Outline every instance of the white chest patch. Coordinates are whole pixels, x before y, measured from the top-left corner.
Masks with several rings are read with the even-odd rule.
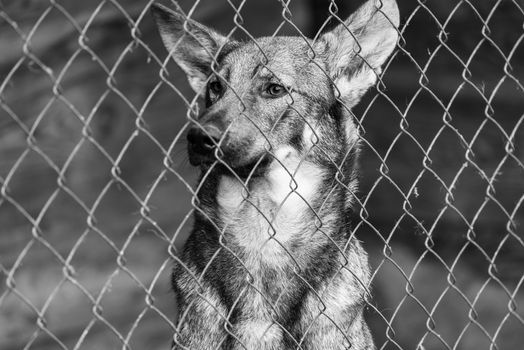
[[[323,173],[321,168],[309,162],[304,161],[297,157],[296,152],[292,147],[284,147],[275,152],[276,160],[271,165],[267,177],[269,183],[271,200],[277,205],[286,206],[289,210],[296,205],[301,206],[306,205],[318,195],[318,188],[322,180]]]
[[[219,215],[224,226],[224,231],[232,234],[240,245],[249,250],[255,250],[266,256],[278,260],[278,256],[284,252],[282,245],[314,228],[314,217],[311,207],[313,201],[320,196],[319,187],[323,180],[323,171],[319,166],[301,159],[292,147],[283,147],[275,152],[275,160],[270,164],[265,177],[251,179],[249,183],[249,190],[236,178],[229,176],[223,176],[220,180],[217,196]]]

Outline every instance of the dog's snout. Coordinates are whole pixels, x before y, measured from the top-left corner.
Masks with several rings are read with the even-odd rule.
[[[187,138],[188,142],[196,146],[205,152],[213,150],[216,146],[220,139],[220,134],[215,129],[205,130],[205,131],[199,128],[192,128],[188,133]]]
[[[214,151],[220,141],[222,136],[219,130],[215,128],[206,128],[204,129],[195,127],[190,129],[187,135],[190,162],[194,165],[198,165],[204,162],[212,160],[214,157]]]

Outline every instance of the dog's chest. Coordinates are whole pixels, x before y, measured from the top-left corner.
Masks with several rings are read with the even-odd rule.
[[[224,233],[233,240],[249,254],[259,255],[265,262],[278,265],[292,258],[287,250],[298,240],[303,240],[304,235],[311,234],[315,228],[314,221],[316,216],[312,204],[320,195],[318,189],[322,180],[322,170],[308,164],[285,168],[279,163],[273,164],[265,176],[261,178],[252,179],[247,186],[234,177],[225,176],[221,177],[217,190],[217,213]]]
[[[305,290],[306,286],[293,272],[298,263],[301,267],[308,262],[307,251],[314,251],[314,246],[323,242],[324,236],[313,236],[316,230],[313,205],[321,195],[319,188],[322,182],[323,170],[311,164],[301,163],[295,159],[290,163],[290,157],[284,154],[278,162],[273,163],[263,178],[252,179],[247,186],[234,177],[222,176],[219,180],[217,191],[217,216],[219,220],[219,225],[225,237],[224,244],[235,254],[241,265],[237,279],[230,291],[238,302],[236,308],[241,310],[237,321],[234,326],[239,342],[233,349],[282,349],[286,333],[274,320],[285,320],[300,290]],[[305,250],[305,243],[311,243]],[[285,325],[286,329],[292,325]]]

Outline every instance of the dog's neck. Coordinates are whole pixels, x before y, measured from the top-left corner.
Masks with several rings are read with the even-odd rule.
[[[212,222],[219,234],[223,234],[226,244],[249,253],[253,252],[269,261],[280,261],[280,256],[291,249],[308,244],[318,245],[333,239],[334,231],[340,232],[340,227],[334,227],[334,222],[340,225],[341,221],[337,216],[344,215],[346,191],[333,191],[333,177],[324,166],[307,159],[302,159],[292,147],[285,147],[276,151],[273,160],[262,176],[249,179],[247,183],[231,174],[218,174],[213,191],[206,192],[215,197],[201,201],[210,204],[203,207],[205,214]]]

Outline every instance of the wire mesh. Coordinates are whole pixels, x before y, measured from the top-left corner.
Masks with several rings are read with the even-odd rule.
[[[183,246],[194,224],[193,215],[207,215],[198,199],[209,174],[187,164],[186,132],[199,121],[196,115],[204,108],[187,83],[185,74],[168,56],[149,10],[154,1],[106,0],[78,3],[55,0],[30,0],[16,2],[0,1],[0,204],[0,348],[5,349],[166,349],[188,321],[186,314],[178,312],[169,279],[173,265],[185,264]],[[524,277],[522,220],[524,216],[524,65],[524,5],[520,0],[452,1],[398,0],[401,20],[396,49],[379,74],[378,82],[351,111],[361,145],[358,192],[353,194],[351,237],[357,237],[369,256],[371,276],[361,282],[366,294],[365,316],[378,349],[518,349],[524,341],[523,285]],[[190,0],[178,2],[187,16],[228,35],[258,45],[258,36],[293,35],[305,41],[342,23],[363,1],[296,0],[261,2],[250,0]],[[226,335],[243,345],[232,310],[218,310]],[[263,246],[279,243],[277,228],[260,208],[253,219],[267,221],[271,232]],[[270,300],[274,297],[248,278],[245,293]],[[250,266],[236,254],[227,241],[220,240],[220,249],[231,252],[250,275]],[[320,216],[311,226],[325,236],[325,223]],[[209,300],[211,307],[220,308],[204,288],[194,292]],[[253,170],[246,181],[242,199],[249,202],[249,183]],[[323,303],[325,297],[312,285],[307,288]],[[300,194],[292,173],[290,195]],[[215,163],[234,170],[219,154]],[[313,318],[312,324],[329,314],[321,310]],[[347,183],[337,174],[332,187]],[[261,337],[280,321],[274,317]],[[267,149],[267,153],[278,159],[277,150]],[[297,203],[315,207],[303,197]],[[242,104],[244,91],[235,91]],[[194,281],[201,281],[203,274],[194,274]],[[204,271],[213,270],[213,258]],[[342,331],[350,347],[352,338]],[[243,304],[239,295],[232,305]],[[244,118],[257,125],[243,110]],[[300,338],[292,348],[301,348]]]

